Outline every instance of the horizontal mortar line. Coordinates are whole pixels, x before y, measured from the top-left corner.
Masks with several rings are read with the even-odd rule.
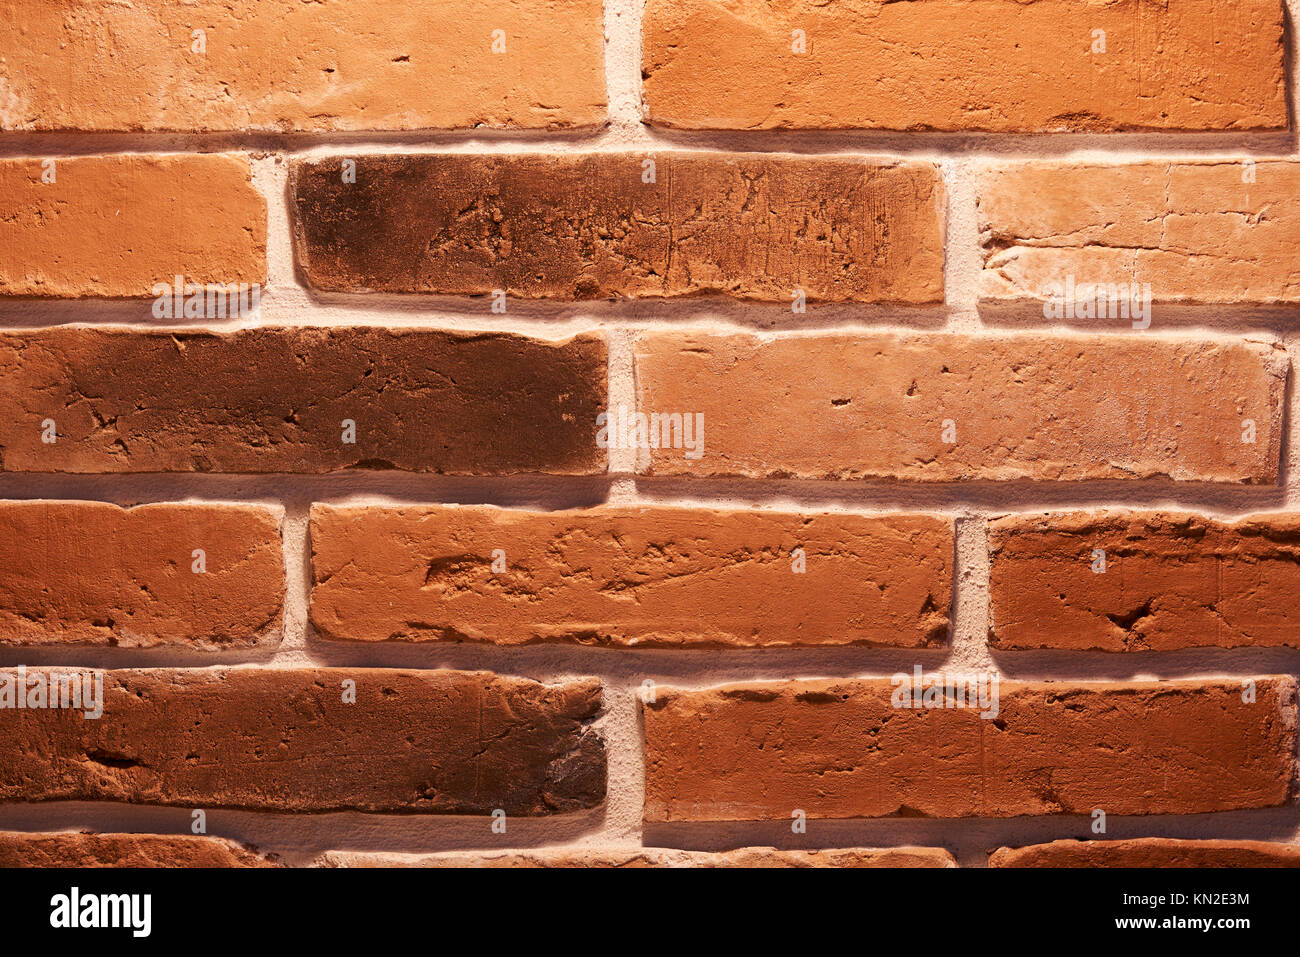
[[[371,505],[461,505],[536,502],[556,511],[567,507],[600,508],[613,483],[630,479],[636,481],[636,501],[622,505],[695,509],[726,508],[785,511],[825,508],[884,513],[907,510],[938,511],[967,517],[1097,508],[1193,511],[1228,516],[1290,511],[1288,490],[1284,487],[1226,487],[1189,483],[1185,486],[1158,480],[1044,483],[934,483],[796,482],[776,480],[674,479],[623,473],[577,476],[540,475],[459,477],[410,473],[342,471],[323,475],[293,474],[132,473],[79,475],[52,473],[0,473],[0,497],[15,500],[53,500],[145,503],[184,500],[200,503],[308,503]]]
[[[784,850],[847,847],[939,846],[951,850],[963,866],[984,866],[987,854],[1001,846],[1016,847],[1072,838],[1099,841],[1145,838],[1262,840],[1279,843],[1297,843],[1300,808],[1288,805],[1276,808],[1249,809],[1182,815],[1106,815],[1107,834],[1092,834],[1092,816],[1080,814],[1013,817],[847,819],[843,820],[808,819],[806,835],[791,835],[789,821],[644,823],[643,841],[648,845],[707,851],[746,846],[774,846]]]
[[[1181,154],[1193,158],[1208,157],[1215,151],[1235,156],[1243,152],[1289,156],[1300,152],[1300,133],[1296,130],[1182,131],[1052,132],[1034,133],[920,130],[910,131],[867,130],[690,130],[643,123],[644,139],[656,145],[674,148],[706,149],[730,152],[766,152],[789,151],[801,154],[842,151],[863,152],[879,150],[916,159],[927,153],[943,159],[1077,159],[1091,155],[1142,154]]]
[[[853,306],[813,307],[814,314],[787,318],[789,307],[775,304],[713,302],[649,303],[642,301],[547,304],[512,301],[509,315],[492,314],[487,307],[488,297],[482,297],[483,309],[470,308],[466,300],[423,296],[371,298],[359,296],[346,300],[317,300],[308,295],[271,301],[264,295],[260,316],[229,320],[153,318],[149,303],[90,300],[41,303],[0,303],[0,326],[16,330],[59,326],[120,327],[139,332],[172,330],[228,332],[255,328],[377,326],[405,326],[436,330],[441,322],[476,330],[547,334],[556,325],[599,327],[614,323],[640,324],[663,320],[694,320],[730,317],[738,331],[753,331],[758,323],[789,328],[782,331],[839,326],[850,329],[867,317],[873,321],[862,329],[895,328],[915,334],[919,327],[940,330],[952,311],[944,307],[920,308],[904,313],[896,307]]]
[[[1225,315],[1223,307],[1196,307],[1203,315],[1140,331],[1122,323],[1111,325],[988,320],[971,327],[953,325],[955,321],[977,318],[966,306],[917,307],[912,310],[866,304],[812,305],[812,313],[793,317],[782,304],[717,301],[608,301],[567,304],[514,301],[513,316],[468,309],[462,300],[419,296],[373,299],[360,295],[349,301],[302,299],[265,303],[260,316],[233,320],[152,318],[145,303],[91,300],[32,303],[0,302],[0,332],[18,333],[63,328],[84,328],[138,333],[230,333],[262,329],[395,328],[434,332],[497,332],[545,338],[614,330],[642,333],[698,333],[773,336],[788,338],[859,334],[964,338],[1039,339],[1043,336],[1143,341],[1283,342],[1300,338],[1300,308],[1264,317],[1247,310],[1239,320]]]
[[[1260,840],[1295,844],[1300,811],[1295,805],[1183,815],[1107,815],[1107,834],[1093,835],[1091,815],[1075,814],[1012,817],[809,819],[807,834],[793,835],[788,821],[646,823],[639,843],[615,832],[601,814],[609,804],[582,814],[509,818],[509,833],[496,837],[485,824],[489,816],[418,814],[372,814],[358,811],[307,813],[209,809],[207,837],[231,839],[298,862],[330,851],[411,855],[450,852],[486,853],[535,850],[650,849],[724,851],[753,846],[774,847],[779,850],[829,850],[838,848],[922,846],[952,849],[962,863],[982,863],[977,856],[1003,846],[1015,847],[1070,838],[1107,841],[1141,838]],[[104,802],[58,802],[0,804],[0,829],[38,833],[90,828],[99,833],[118,832],[191,836],[191,808]]]
[[[612,128],[608,123],[574,128],[467,128],[448,130],[303,132],[282,132],[253,130],[204,132],[184,131],[120,132],[75,130],[59,131],[9,131],[0,133],[0,158],[77,156],[108,152],[134,153],[169,152],[249,152],[261,155],[294,153],[324,147],[387,150],[397,147],[453,147],[457,149],[484,147],[494,151],[513,144],[525,149],[578,148],[608,141]]]
[[[873,482],[868,480],[825,481],[629,476],[635,479],[638,498],[649,503],[685,502],[693,505],[698,501],[789,502],[800,506],[841,505],[896,510],[902,508],[934,508],[965,513],[972,509],[987,515],[1106,507],[1119,508],[1203,510],[1221,514],[1247,514],[1254,511],[1286,511],[1289,497],[1286,486],[1229,486],[1195,482],[1177,483],[1162,479],[1128,479],[1058,482],[1013,480],[927,483],[918,481]]]
[[[1002,681],[1053,682],[1061,684],[1189,680],[1225,681],[1300,674],[1300,648],[1201,648],[1172,651],[1114,653],[1058,650],[1026,652],[992,651],[992,667],[974,667],[952,660],[954,644],[920,648],[838,646],[755,649],[706,647],[671,649],[597,647],[562,643],[503,646],[477,643],[327,642],[310,637],[305,645],[279,652],[270,644],[256,655],[246,649],[213,653],[179,648],[132,649],[71,645],[67,647],[0,645],[0,668],[35,667],[96,670],[247,668],[282,672],[318,668],[349,670],[484,671],[554,684],[585,678],[601,679],[608,699],[638,696],[647,678],[666,688],[707,689],[723,684],[757,682],[887,680],[921,666],[926,672],[972,677],[996,672]]]
[[[1010,160],[1114,158],[1121,161],[1143,158],[1290,158],[1300,153],[1300,140],[1295,131],[1181,131],[1025,133],[853,130],[678,130],[620,117],[602,126],[555,130],[487,129],[299,133],[253,132],[176,132],[120,133],[80,131],[0,133],[0,159],[72,157],[105,153],[234,152],[328,156],[348,153],[517,152],[584,153],[655,150],[669,152],[785,153],[796,156],[849,155],[898,157],[917,160]]]

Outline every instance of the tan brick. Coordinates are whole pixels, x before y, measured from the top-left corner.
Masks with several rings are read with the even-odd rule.
[[[701,459],[689,460],[678,447],[643,450],[653,474],[819,479],[904,479],[909,481],[1134,479],[1160,477],[1172,480],[1271,484],[1277,481],[1287,360],[1283,351],[1259,343],[1104,336],[873,334],[764,337],[683,332],[651,332],[637,338],[636,361],[639,409],[644,413],[704,414],[705,449]],[[1247,418],[1255,423],[1255,442],[1242,442]]]
[[[827,680],[741,684],[696,691],[658,688],[654,702],[644,704],[646,821],[788,820],[799,809],[811,819],[900,816],[946,817],[1084,814],[1100,808],[1113,815],[1184,814],[1281,805],[1289,800],[1295,739],[1295,683],[1291,677],[1258,677],[1256,700],[1245,703],[1240,679],[1075,684],[1001,681],[995,718],[984,718],[975,707],[953,707],[954,694],[936,696],[931,707],[895,707],[892,698],[911,703],[911,676],[901,679]]]
[[[1097,294],[1078,290],[1078,286],[1149,284],[1153,303],[1175,306],[1286,306],[1300,303],[1300,252],[1293,238],[1300,232],[1300,163],[1285,161],[1208,161],[1116,164],[1034,162],[991,167],[981,174],[977,186],[984,265],[979,292],[986,309],[1020,309],[1036,316],[1073,322],[1089,320],[1088,299],[1096,313]],[[1073,308],[1053,308],[1052,297],[1070,296],[1066,283],[1073,283]],[[1104,319],[1115,320],[1117,312],[1107,299]],[[1151,320],[1156,329],[1162,324],[1159,312]],[[1119,326],[1132,324],[1119,315]]]
[[[1287,125],[1283,14],[1280,0],[1118,0],[1082,4],[1073,0],[927,0],[923,3],[865,2],[829,3],[822,0],[648,0],[643,41],[643,87],[649,123],[687,129],[859,129],[1024,132],[1068,131],[1285,129]],[[1093,52],[1098,30],[1104,31],[1105,52]],[[796,30],[803,30],[804,52],[796,52]]]
[[[184,835],[65,833],[0,832],[0,868],[106,868],[110,867],[151,868],[165,867],[236,868],[276,866],[273,861],[235,842],[219,838]]]
[[[990,523],[992,647],[1004,649],[1056,649],[1116,651],[1159,651],[1201,647],[1300,646],[1296,597],[1300,589],[1300,515],[1263,515],[1235,522],[1222,522],[1196,514],[1120,510],[1009,516]]]
[[[0,296],[66,298],[139,298],[156,296],[155,284],[172,285],[178,275],[191,284],[259,284],[266,281],[266,199],[252,185],[248,159],[237,154],[141,155],[134,154],[44,159],[0,159]]]
[[[1162,867],[1208,867],[1225,868],[1300,867],[1300,846],[1249,840],[1189,840],[1154,838],[1105,841],[1058,840],[1049,843],[1016,848],[1000,848],[989,859],[989,867]]]
[[[368,327],[299,328],[211,333],[185,330],[156,332],[69,328],[0,334],[0,462],[10,472],[327,472],[344,469],[387,468],[455,474],[542,472],[591,474],[606,471],[606,453],[595,445],[596,417],[606,403],[607,361],[603,337],[586,334],[558,342],[502,333],[461,333]],[[43,442],[47,419],[56,422],[57,442]],[[355,422],[355,443],[344,442],[345,421]]]
[[[251,646],[266,638],[279,642],[285,581],[278,510],[247,505],[151,504],[128,509],[97,502],[0,502],[0,645],[53,645],[75,642],[120,647],[189,646],[216,649]]]
[[[885,868],[889,867],[928,868],[956,867],[956,861],[948,851],[939,848],[905,847],[881,849],[859,848],[784,851],[768,847],[749,847],[719,852],[689,851],[665,848],[613,848],[585,847],[513,851],[457,852],[415,855],[351,852],[327,852],[323,857],[323,866],[340,867],[518,868],[796,868]]]
[[[484,507],[315,507],[311,512],[313,578],[311,622],[323,637],[336,640],[474,641],[509,645],[554,641],[618,647],[757,647],[865,644],[916,647],[947,641],[954,539],[950,520],[929,516],[798,515],[759,511],[616,507],[540,513]],[[795,574],[796,550],[801,548],[804,573]]]
[[[602,706],[600,681],[587,679],[554,686],[481,672],[243,668],[233,669],[109,671],[103,677],[103,716],[93,721],[70,709],[26,709],[9,712],[0,741],[0,802],[112,801],[151,805],[307,812],[350,810],[412,813],[542,815],[598,806],[605,794],[605,757],[601,737],[587,726]],[[52,669],[29,669],[26,683],[37,686]],[[355,702],[344,701],[347,680],[355,682]],[[0,671],[0,680],[18,684],[16,671]]]
[[[506,155],[423,154],[358,157],[355,183],[344,183],[336,159],[296,160],[292,168],[298,263],[309,284],[324,291],[374,291],[482,295],[500,289],[519,299],[576,299],[676,297],[707,293],[789,304],[796,288],[813,300],[937,305],[943,301],[943,188],[934,165],[914,162],[693,152],[660,154]],[[654,163],[654,182],[644,182],[650,158]]]
[[[605,120],[602,0],[226,0],[137,0],[125,5],[86,0],[5,0],[0,25],[0,128],[11,130],[163,131],[245,131],[406,130],[477,127],[565,127],[597,124]],[[504,52],[493,52],[496,30],[504,31]],[[204,50],[196,52],[195,30],[203,30]]]

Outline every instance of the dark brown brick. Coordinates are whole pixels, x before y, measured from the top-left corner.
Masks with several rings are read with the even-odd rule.
[[[347,810],[409,813],[544,815],[598,806],[605,794],[605,757],[601,737],[587,726],[601,708],[601,685],[594,678],[553,686],[481,672],[240,668],[236,669],[112,671],[103,673],[103,715],[94,720],[73,709],[8,710],[0,737],[0,802],[114,801],[138,804],[312,812]],[[355,680],[356,703],[343,702],[345,679]],[[49,673],[60,669],[32,669],[27,676]]]
[[[351,292],[377,291],[480,295],[502,288],[512,297],[570,299],[674,297],[705,293],[790,303],[796,287],[812,300],[933,304],[943,302],[943,189],[935,167],[925,163],[741,154],[674,153],[655,155],[655,183],[642,182],[645,155],[601,153],[585,155],[380,155],[356,159],[356,183],[344,183],[338,158],[296,161],[292,168],[298,262],[309,284],[321,290]]]
[[[326,472],[354,468],[387,468],[455,474],[542,472],[588,474],[605,472],[605,452],[596,446],[596,417],[606,404],[607,360],[603,337],[587,334],[559,342],[495,333],[471,334],[364,327],[268,328],[219,334],[193,331],[133,332],[83,327],[0,334],[0,461],[5,472]],[[42,442],[44,421],[56,422],[58,442]],[[355,444],[343,443],[344,420],[355,421]]]

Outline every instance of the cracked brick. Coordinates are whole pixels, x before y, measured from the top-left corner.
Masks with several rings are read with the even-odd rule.
[[[1300,163],[1276,160],[1103,163],[1037,162],[996,165],[983,171],[977,183],[983,266],[979,290],[984,309],[1032,309],[1052,297],[1070,277],[1075,284],[1148,285],[1154,305],[1280,307],[1300,304],[1300,256],[1294,238],[1300,228]],[[1107,320],[1117,311],[1107,303]]]
[[[1056,649],[1111,651],[1160,651],[1204,647],[1294,647],[1300,644],[1295,596],[1300,588],[1300,515],[1266,514],[1229,522],[1189,513],[1119,510],[1006,516],[990,523],[991,595],[990,645],[1001,650]],[[1096,553],[1104,554],[1104,573]]]

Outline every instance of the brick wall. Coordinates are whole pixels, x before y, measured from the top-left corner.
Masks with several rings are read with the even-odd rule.
[[[0,863],[947,866],[1300,863],[1300,814],[1294,801],[1300,528],[1292,364],[1300,355],[1300,155],[1294,131],[1298,0],[931,0],[925,4],[798,0],[280,0],[104,5],[83,0],[9,0],[0,35]],[[95,703],[50,708],[75,677]]]

